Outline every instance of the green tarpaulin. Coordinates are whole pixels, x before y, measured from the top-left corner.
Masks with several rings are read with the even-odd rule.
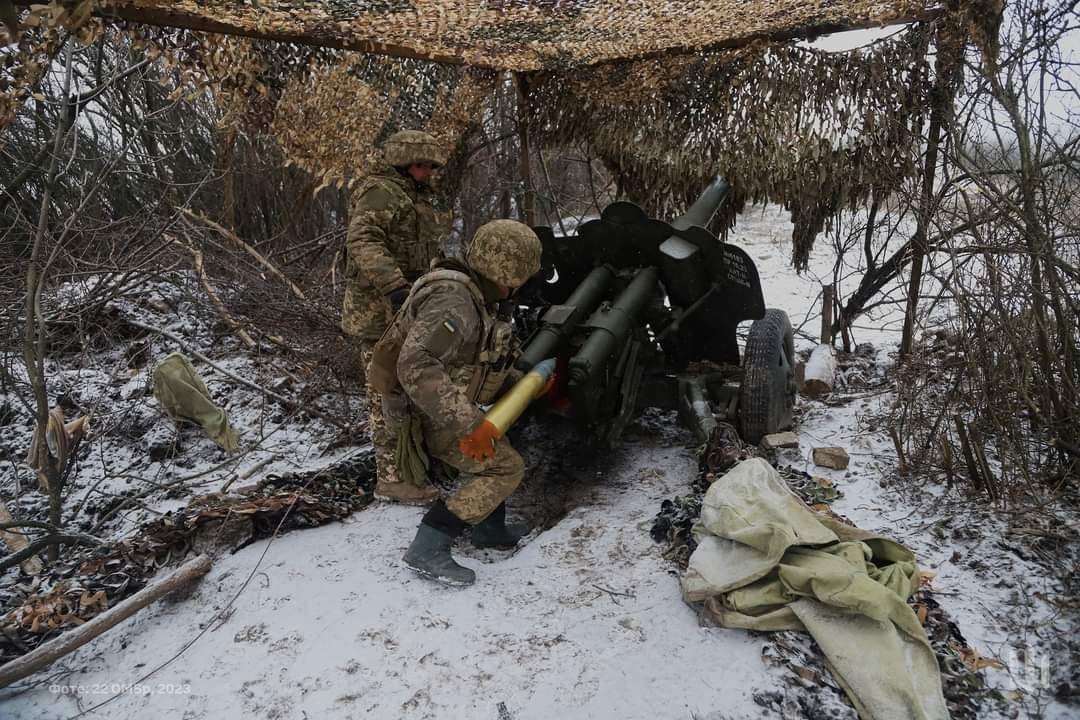
[[[776,471],[764,459],[745,460],[712,484],[704,498],[700,523],[695,529],[699,541],[682,582],[687,602],[704,602],[705,616],[722,626],[759,630],[800,630],[810,632],[825,654],[831,670],[864,720],[948,719],[938,665],[921,624],[905,600],[917,589],[918,572],[913,553],[897,542],[842,524],[813,511],[788,489]]]

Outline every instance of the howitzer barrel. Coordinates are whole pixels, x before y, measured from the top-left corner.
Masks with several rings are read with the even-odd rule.
[[[663,275],[668,293],[675,304],[686,307],[702,297],[709,289],[712,282],[701,250],[696,244],[677,235],[672,235],[660,245]],[[729,190],[729,184],[721,177],[716,177],[686,212],[671,223],[672,227],[678,230],[686,230],[694,226],[703,227],[707,226],[723,202]]]
[[[658,269],[653,266],[640,270],[629,284],[619,295],[611,305],[603,306],[591,316],[585,326],[593,330],[579,351],[570,361],[570,382],[575,385],[587,383],[589,379],[604,368],[608,362],[629,336],[637,315],[657,289]]]
[[[543,325],[524,349],[516,364],[519,369],[527,371],[545,359],[555,356],[559,345],[577,326],[583,318],[587,317],[598,305],[614,276],[613,272],[609,267],[601,266],[593,269],[562,305],[554,306],[547,311],[542,319]]]
[[[716,176],[687,211],[673,221],[670,225],[681,230],[693,226],[706,227],[712,219],[727,195],[730,188],[728,182],[722,177]]]

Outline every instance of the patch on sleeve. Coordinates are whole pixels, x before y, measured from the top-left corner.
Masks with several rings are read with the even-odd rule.
[[[450,350],[459,334],[459,328],[453,319],[445,319],[438,325],[434,327],[425,344],[428,350],[437,357],[441,357]]]

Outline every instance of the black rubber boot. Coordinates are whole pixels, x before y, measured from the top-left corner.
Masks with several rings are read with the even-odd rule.
[[[508,527],[505,522],[506,514],[506,506],[503,502],[484,520],[473,527],[472,532],[472,542],[475,547],[483,549],[513,549],[527,532],[527,528],[519,525]]]
[[[465,523],[448,510],[441,499],[428,511],[420,525],[416,536],[403,557],[403,561],[411,568],[419,574],[447,585],[460,586],[472,585],[475,581],[475,571],[457,564],[450,553],[453,541],[464,529]]]

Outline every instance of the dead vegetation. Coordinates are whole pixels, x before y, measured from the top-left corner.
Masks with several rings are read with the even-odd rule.
[[[665,61],[614,62],[574,76],[552,69],[521,85],[490,73],[246,40],[215,44],[180,31],[117,30],[95,25],[79,42],[53,27],[20,40],[34,63],[5,64],[4,88],[18,88],[20,104],[3,95],[0,177],[0,437],[11,516],[1,529],[21,534],[28,544],[0,563],[8,568],[50,549],[48,569],[3,589],[9,629],[2,654],[11,658],[143,582],[169,555],[99,546],[133,509],[150,511],[148,497],[179,499],[205,488],[176,443],[215,453],[181,432],[155,437],[157,412],[122,383],[153,365],[161,338],[206,351],[210,366],[228,352],[242,351],[249,361],[239,382],[223,369],[221,384],[244,388],[246,403],[260,403],[259,427],[317,417],[328,447],[362,441],[364,433],[355,353],[338,328],[349,181],[371,161],[373,144],[392,127],[416,124],[438,130],[456,146],[442,194],[459,219],[452,246],[490,217],[522,217],[571,233],[579,220],[619,197],[670,207],[716,169],[742,176],[742,198],[785,200],[797,216],[796,264],[805,263],[811,243],[826,228],[838,256],[833,337],[857,351],[854,323],[885,303],[907,305],[909,320],[890,427],[912,482],[935,482],[1014,516],[1025,546],[1069,583],[1057,602],[1065,614],[1077,610],[1075,531],[1054,527],[1055,508],[1076,501],[1080,439],[1080,316],[1080,137],[1075,113],[1048,111],[1054,96],[1077,102],[1076,76],[1059,53],[1060,35],[1076,31],[1071,2],[1027,0],[1010,5],[1000,50],[943,47],[938,25],[844,59],[765,45]],[[836,127],[863,126],[865,145],[845,153],[825,144],[796,100],[808,84],[822,97],[848,94],[856,105],[834,104],[825,112]],[[670,556],[685,563],[697,508],[692,498],[674,502],[654,532],[676,542]],[[64,420],[88,416],[95,441],[71,448],[63,464],[46,434],[58,407]],[[137,461],[106,466],[105,455],[123,445],[162,456],[161,474],[143,478]],[[77,572],[91,558],[119,552],[125,577],[107,586]],[[132,487],[120,494],[84,488],[75,479],[88,463],[99,463],[108,481],[131,475]],[[111,353],[115,383],[83,388],[79,374]],[[255,473],[242,455],[212,457],[241,485]],[[267,510],[265,493],[236,512],[280,520],[281,503]],[[32,447],[45,495],[16,467]],[[340,110],[359,96],[373,108],[351,127]],[[765,147],[748,118],[768,115],[774,131]],[[821,501],[823,488],[804,478],[791,478],[800,495]],[[185,552],[198,521],[188,510],[176,552]],[[554,524],[566,507],[537,503],[537,517]],[[935,42],[954,64],[931,67],[926,52]],[[338,498],[318,518],[335,517],[359,501]],[[638,125],[604,124],[605,112],[620,112]],[[914,72],[867,80],[905,62]],[[793,74],[782,82],[762,76],[779,67]],[[777,92],[787,98],[783,113],[769,113]],[[401,97],[400,85],[418,87],[417,100]],[[668,152],[675,135],[691,143]],[[199,505],[200,519],[218,511]]]

